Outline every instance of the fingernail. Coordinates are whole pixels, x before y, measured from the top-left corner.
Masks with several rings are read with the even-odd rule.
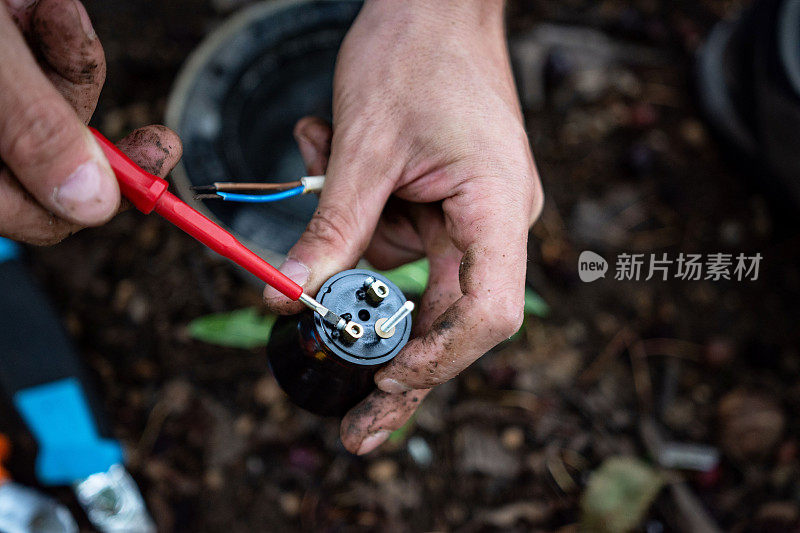
[[[61,186],[55,188],[53,194],[54,202],[64,210],[65,214],[79,222],[87,224],[102,223],[113,214],[117,207],[117,199],[113,192],[113,183],[105,183],[111,180],[104,174],[96,161],[92,160],[79,166],[65,181]]]
[[[367,436],[362,442],[357,452],[357,455],[363,455],[371,452],[387,440],[391,433],[389,430],[381,430]]]
[[[390,378],[384,378],[377,383],[378,388],[387,393],[392,394],[399,394],[411,390],[411,388],[404,384],[394,379]]]
[[[78,12],[82,28],[85,34],[90,40],[94,40],[97,36],[92,24],[89,16],[85,8],[81,2],[77,0],[74,0],[74,4]]]
[[[33,4],[36,0],[5,0],[7,5],[13,10],[21,10],[26,8]]]
[[[278,270],[300,286],[302,286],[308,281],[310,274],[310,269],[295,259],[287,259],[279,268]],[[267,285],[264,292],[264,299],[285,298],[279,291]]]

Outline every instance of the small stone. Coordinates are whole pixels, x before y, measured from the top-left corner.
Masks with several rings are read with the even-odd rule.
[[[603,68],[586,68],[588,69],[578,71],[574,73],[573,78],[575,92],[586,102],[592,102],[600,99],[610,85],[609,73],[607,69]]]
[[[785,425],[785,416],[781,407],[771,398],[766,395],[741,389],[737,389],[724,396],[717,407],[721,430],[722,449],[732,458],[739,460],[763,458],[776,446],[783,432]]]
[[[357,521],[358,525],[364,528],[375,528],[379,525],[379,521],[378,517],[374,512],[364,511],[359,513],[357,517]]]
[[[299,495],[293,492],[282,494],[279,499],[279,504],[283,512],[288,516],[295,516],[299,513],[302,501]]]
[[[255,428],[256,424],[252,416],[245,414],[240,416],[235,420],[234,424],[234,428],[237,433],[238,434],[245,437],[249,436]]]
[[[479,473],[500,478],[514,478],[521,469],[520,461],[517,456],[505,448],[496,434],[489,429],[473,426],[467,426],[460,429],[455,437],[455,443],[458,454],[458,467],[461,472],[468,473]]]
[[[270,375],[265,375],[255,384],[254,391],[254,398],[257,403],[266,406],[270,406],[283,397],[283,393],[273,377]]]
[[[620,323],[616,316],[610,313],[600,311],[594,318],[594,325],[600,333],[608,337],[612,336],[618,332],[620,328]]]
[[[565,338],[569,344],[574,345],[583,342],[587,336],[587,327],[583,322],[576,320],[572,320],[563,327]]]
[[[687,144],[693,148],[698,149],[703,148],[707,143],[708,137],[705,128],[698,120],[692,119],[687,119],[682,122],[680,129],[681,135]]]
[[[224,478],[222,473],[218,468],[213,468],[206,471],[204,478],[204,482],[207,487],[212,490],[217,490],[221,489],[224,483]]]
[[[145,218],[144,220],[138,228],[136,234],[136,239],[137,245],[145,250],[151,250],[155,248],[159,241],[161,235],[160,231],[161,227],[157,218]]]
[[[134,294],[131,298],[128,307],[128,315],[135,325],[142,324],[147,319],[149,312],[149,305],[147,299],[143,296],[139,294]]]
[[[397,463],[390,459],[381,459],[371,464],[368,469],[368,477],[376,483],[382,484],[393,480],[396,476],[398,472],[398,467]]]
[[[415,435],[408,440],[407,447],[409,454],[417,464],[423,467],[429,467],[433,460],[433,453],[429,445],[425,439]]]
[[[176,379],[167,383],[163,390],[164,401],[168,403],[171,412],[179,414],[186,411],[193,396],[193,387],[189,382],[182,379]]]
[[[122,279],[117,285],[113,301],[113,309],[118,312],[124,311],[128,307],[129,303],[135,292],[135,285],[130,279]]]
[[[518,450],[525,444],[525,435],[523,430],[518,427],[510,427],[505,429],[501,435],[501,441],[504,447],[509,450]]]
[[[580,370],[583,363],[583,359],[580,352],[571,348],[566,348],[555,353],[543,370],[545,379],[550,385],[561,386],[567,386],[573,381],[575,376]]]
[[[269,407],[269,411],[268,415],[269,419],[273,422],[282,422],[286,420],[290,417],[292,413],[291,409],[287,403],[282,401],[278,401]]]
[[[628,98],[636,98],[640,96],[642,92],[642,85],[639,79],[632,72],[625,70],[618,70],[612,80],[614,88]]]
[[[734,343],[731,339],[724,337],[716,337],[709,340],[705,347],[705,360],[707,364],[713,367],[723,367],[732,361],[736,354],[736,348]]]
[[[501,531],[513,530],[515,525],[522,521],[535,524],[543,522],[549,517],[552,512],[549,504],[541,501],[519,501],[479,513],[479,520]]]

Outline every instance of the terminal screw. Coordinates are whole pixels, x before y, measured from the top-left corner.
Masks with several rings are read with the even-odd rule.
[[[370,276],[365,279],[364,288],[366,291],[366,298],[369,303],[375,306],[379,305],[389,294],[389,289],[387,285],[381,281]]]
[[[363,327],[359,324],[355,322],[349,321],[345,326],[341,332],[341,337],[343,341],[348,343],[352,343],[356,341],[362,337],[364,333]]]

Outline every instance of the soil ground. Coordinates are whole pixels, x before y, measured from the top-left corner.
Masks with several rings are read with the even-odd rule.
[[[628,454],[650,459],[640,435],[642,417],[654,417],[671,440],[711,444],[722,451],[721,465],[710,474],[680,474],[724,531],[786,530],[798,527],[798,410],[800,361],[796,303],[800,289],[797,222],[760,187],[768,177],[730,159],[702,122],[692,94],[692,55],[714,22],[738,10],[740,2],[552,1],[511,3],[509,21],[512,36],[523,36],[542,21],[597,29],[621,44],[653,52],[658,61],[639,61],[638,52],[624,53],[601,74],[578,77],[568,64],[548,63],[545,104],[526,108],[527,125],[548,200],[545,212],[532,231],[528,282],[553,308],[548,319],[529,319],[522,337],[497,349],[428,398],[409,431],[367,458],[350,456],[338,442],[338,421],[315,418],[288,403],[268,373],[264,352],[221,348],[190,339],[185,325],[196,316],[260,304],[260,290],[243,281],[234,269],[155,216],[125,213],[104,227],[81,232],[55,247],[29,250],[32,270],[47,290],[82,353],[104,403],[114,435],[127,446],[130,467],[163,531],[484,531],[574,530],[587,477],[606,457]],[[86,0],[108,57],[108,79],[94,123],[112,138],[144,124],[160,122],[171,83],[188,52],[226,16],[224,2],[133,2]],[[615,281],[612,259],[619,253],[762,253],[759,281]],[[682,512],[664,492],[644,521],[647,531],[679,530]],[[577,255],[588,248],[612,260],[610,276],[591,284],[577,280]],[[57,495],[74,507],[67,491]]]

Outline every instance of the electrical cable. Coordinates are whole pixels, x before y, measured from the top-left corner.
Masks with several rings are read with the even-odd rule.
[[[305,176],[298,180],[280,183],[256,183],[234,182],[216,182],[209,185],[194,186],[190,187],[195,193],[195,200],[216,199],[221,199],[230,201],[256,203],[264,203],[276,201],[302,194],[317,193],[321,192],[325,182],[325,175]],[[234,193],[234,191],[253,192],[269,191],[281,194],[254,194]]]
[[[263,191],[278,192],[294,188],[305,184],[300,179],[295,181],[279,183],[247,182],[216,182],[210,185],[192,186],[191,189],[196,192],[213,193],[220,191],[228,192],[243,191],[248,191],[252,192],[259,191]]]
[[[301,185],[292,189],[276,193],[260,195],[233,193],[219,191],[215,194],[226,201],[242,202],[247,203],[264,203],[277,201],[304,194],[305,187]]]

